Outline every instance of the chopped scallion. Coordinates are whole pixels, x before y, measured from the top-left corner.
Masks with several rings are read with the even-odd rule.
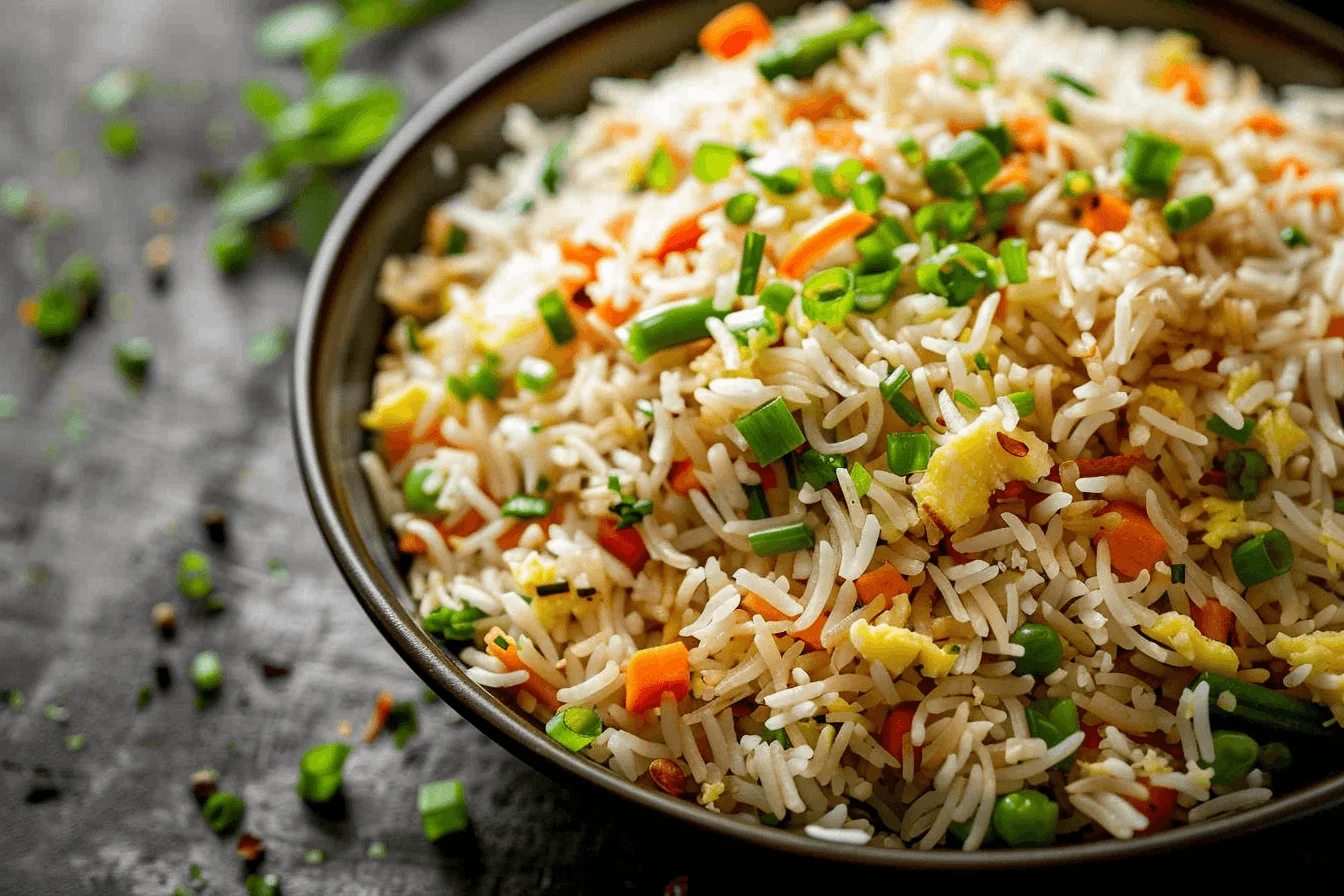
[[[766,491],[761,484],[743,486],[748,500],[747,519],[752,520],[759,520],[768,518],[771,514]]]
[[[1090,172],[1082,170],[1071,170],[1062,177],[1062,194],[1069,198],[1080,198],[1091,194],[1095,188],[1095,181],[1093,176]]]
[[[301,759],[299,779],[296,785],[296,791],[303,800],[313,804],[324,804],[333,799],[342,786],[343,778],[343,767],[351,748],[346,743],[330,742],[313,747],[306,751]]]
[[[1051,70],[1046,73],[1047,77],[1059,84],[1070,88],[1086,96],[1094,98],[1098,96],[1097,91],[1089,85],[1075,78],[1060,70]]]
[[[1214,434],[1244,446],[1248,441],[1255,429],[1257,420],[1251,417],[1244,418],[1244,423],[1241,429],[1234,429],[1215,414],[1206,422],[1206,428]]]
[[[1293,554],[1291,544],[1287,536],[1277,528],[1257,535],[1237,546],[1233,551],[1231,559],[1235,573],[1244,586],[1250,587],[1272,579],[1289,571],[1293,563]]]
[[[825,454],[809,448],[798,459],[798,472],[801,479],[818,491],[826,488],[835,483],[837,471],[846,467],[844,455],[834,454]]]
[[[773,312],[780,315],[786,315],[790,305],[797,294],[796,289],[787,283],[774,281],[763,287],[758,298],[761,305]]]
[[[977,210],[975,202],[964,200],[940,200],[921,207],[914,215],[913,220],[916,231],[921,234],[929,234],[941,243],[959,240],[970,234]]]
[[[976,91],[996,83],[995,64],[992,58],[977,48],[962,45],[950,48],[948,53],[953,69],[950,76],[955,83],[967,90]],[[962,74],[955,70],[959,61],[963,59],[968,60],[970,64],[965,67],[970,70],[970,74]]]
[[[782,398],[777,397],[735,420],[735,427],[747,442],[760,464],[767,465],[785,456],[804,443],[805,438],[787,405]]]
[[[885,31],[880,22],[867,11],[854,14],[840,27],[818,34],[784,40],[761,55],[757,61],[757,69],[763,77],[771,81],[786,74],[798,80],[809,78],[823,65],[837,58],[842,47],[850,44],[861,45],[869,36]]]
[[[227,833],[239,825],[245,813],[246,803],[233,793],[218,791],[209,796],[201,806],[202,815],[209,827],[217,834]]]
[[[813,322],[831,325],[842,324],[854,306],[855,286],[853,273],[844,267],[834,267],[813,275],[805,282],[802,294],[802,314]]]
[[[987,358],[982,351],[974,356],[974,363],[977,369],[981,371],[990,371],[991,368]]]
[[[978,411],[981,407],[978,401],[967,393],[961,390],[954,390],[953,397],[954,402],[972,410]]]
[[[862,498],[867,495],[871,487],[872,481],[872,477],[868,470],[861,464],[857,462],[850,465],[849,471],[854,487],[856,496]]]
[[[180,593],[191,600],[199,600],[208,596],[213,588],[210,559],[200,551],[188,550],[181,555],[179,560],[177,582]]]
[[[692,172],[697,179],[706,184],[712,184],[724,179],[730,175],[738,160],[737,150],[733,147],[707,141],[698,147],[692,163]]]
[[[421,818],[423,832],[430,842],[435,842],[450,834],[459,832],[468,828],[469,818],[465,798],[465,792],[461,782],[454,780],[444,780],[423,785],[419,788],[417,796],[417,808]]]
[[[981,292],[998,286],[997,260],[975,244],[965,243],[955,243],[945,247],[929,259],[919,264],[916,269],[916,279],[920,287],[926,291],[947,298],[949,306],[958,307],[964,305]]]
[[[793,524],[751,533],[748,537],[752,551],[758,556],[765,557],[812,548],[815,544],[814,532],[804,523],[800,522]]]
[[[644,182],[647,187],[661,193],[671,192],[676,186],[676,165],[670,153],[665,144],[659,143],[648,163],[645,173]]]
[[[1186,565],[1180,563],[1171,565],[1171,580],[1173,584],[1183,584],[1186,580]]]
[[[1173,233],[1184,231],[1208,218],[1214,210],[1213,198],[1206,194],[1199,194],[1169,201],[1162,209],[1162,215],[1169,231]]]
[[[802,170],[795,166],[787,167],[774,172],[764,171],[750,162],[746,165],[748,173],[758,181],[768,191],[776,195],[786,196],[796,193],[802,184]]]
[[[626,348],[635,360],[641,362],[660,351],[708,337],[707,320],[711,317],[723,317],[727,312],[716,309],[712,298],[686,300],[659,305],[640,313],[627,325]]]
[[[1293,225],[1284,228],[1280,232],[1280,237],[1284,244],[1291,248],[1296,248],[1310,245],[1310,242],[1300,227]]]
[[[525,390],[536,393],[543,393],[552,386],[556,378],[556,371],[553,365],[544,359],[533,357],[526,357],[520,361],[515,376],[515,380],[519,389]]]
[[[1010,133],[1004,123],[985,125],[974,130],[989,141],[1001,157],[1005,157],[1012,152],[1012,141]]]
[[[572,752],[577,752],[589,746],[602,731],[603,726],[600,718],[595,711],[587,707],[576,706],[559,711],[547,722],[545,729],[548,736]]]
[[[486,617],[485,613],[468,602],[460,608],[438,607],[424,618],[423,623],[425,630],[448,641],[469,641],[474,639],[476,630],[474,622]]]
[[[538,311],[552,338],[556,345],[566,345],[576,337],[577,332],[571,319],[564,299],[558,290],[553,290],[538,298],[537,303]]]
[[[501,507],[500,511],[503,516],[520,519],[535,519],[544,517],[551,512],[551,502],[545,498],[522,494],[511,496]]]
[[[744,239],[737,290],[737,295],[755,295],[757,291],[757,282],[766,244],[766,236],[761,233],[753,231],[747,233]]]
[[[1175,142],[1146,131],[1130,130],[1125,141],[1123,155],[1123,165],[1125,172],[1125,183],[1138,195],[1154,198],[1166,196],[1177,165],[1184,154],[1182,147]]]
[[[544,157],[539,179],[542,188],[548,195],[555,195],[562,177],[563,172],[561,166],[567,154],[569,143],[568,139],[561,139],[549,149]]]
[[[858,211],[873,214],[878,211],[880,202],[886,191],[886,182],[882,175],[875,172],[864,170],[855,180],[848,197]]]
[[[902,389],[911,379],[911,373],[901,364],[880,384],[879,389],[882,396],[907,425],[914,426],[928,423],[927,418],[922,411],[902,394]]]
[[[906,162],[912,168],[920,166],[924,160],[924,153],[919,143],[911,136],[902,140],[897,146],[898,151]]]
[[[1010,284],[1021,284],[1028,282],[1028,265],[1027,244],[1025,240],[1020,238],[1012,238],[1001,241],[999,245],[999,256],[1007,279]]]
[[[1258,495],[1261,481],[1269,477],[1271,472],[1268,464],[1261,452],[1251,449],[1230,450],[1224,461],[1223,468],[1228,477],[1226,486],[1229,499],[1235,500],[1252,500]]]
[[[836,161],[826,159],[815,164],[812,171],[812,182],[815,189],[824,196],[835,199],[844,199],[848,197],[857,179],[865,170],[863,162],[853,157]]]
[[[1019,417],[1025,417],[1034,413],[1036,406],[1036,401],[1034,392],[1030,391],[1019,391],[1011,393],[1007,396],[1009,400],[1017,410]]]
[[[890,471],[898,475],[909,475],[915,472],[926,470],[934,448],[932,440],[925,432],[911,432],[909,433],[888,433],[887,438],[887,463]]]
[[[1072,123],[1071,115],[1067,106],[1058,97],[1049,97],[1045,102],[1045,107],[1048,114],[1055,120],[1063,124],[1068,125]]]

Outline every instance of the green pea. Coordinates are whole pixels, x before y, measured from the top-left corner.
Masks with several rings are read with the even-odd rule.
[[[211,694],[219,690],[222,685],[224,675],[222,665],[218,654],[212,651],[203,651],[195,656],[190,664],[189,677],[200,694]]]
[[[85,299],[90,299],[101,293],[103,278],[101,266],[92,253],[85,251],[77,251],[69,256],[61,266],[56,275],[57,282],[73,291],[79,296]]]
[[[138,151],[140,144],[139,130],[132,120],[125,118],[114,118],[105,123],[100,133],[100,143],[105,153],[110,157],[123,160],[129,158]]]
[[[179,591],[187,598],[197,600],[207,597],[213,589],[210,559],[199,551],[189,550],[183,553],[179,559],[178,576]]]
[[[1025,714],[1031,736],[1044,740],[1048,747],[1052,747],[1078,731],[1080,727],[1078,710],[1073,701],[1067,698],[1060,699],[1043,699],[1035,701],[1026,708]],[[1053,766],[1066,771],[1071,768],[1074,756],[1069,756]]]
[[[1214,758],[1212,763],[1201,763],[1205,768],[1212,768],[1213,772],[1212,783],[1216,785],[1231,785],[1240,781],[1251,771],[1260,755],[1260,746],[1252,737],[1242,732],[1219,730],[1213,732]]]
[[[1024,655],[1016,659],[1016,673],[1020,675],[1029,675],[1045,676],[1059,668],[1063,653],[1062,643],[1057,633],[1050,627],[1043,624],[1028,622],[1020,626],[1011,637],[1009,642],[1024,648]]]
[[[255,248],[252,232],[247,225],[234,221],[228,221],[217,226],[209,237],[208,250],[211,259],[217,269],[226,274],[235,274],[241,272],[251,260]]]
[[[1057,804],[1040,792],[1031,790],[1021,790],[1000,796],[996,801],[991,818],[993,828],[1008,845],[1015,847],[1049,846],[1055,839],[1059,808]]]
[[[1292,756],[1290,748],[1282,742],[1271,742],[1259,748],[1258,763],[1265,771],[1276,772],[1285,770],[1292,765]]]
[[[436,505],[438,490],[432,492],[425,490],[425,482],[435,471],[429,466],[417,466],[412,469],[403,482],[403,493],[407,507],[411,512],[430,515],[438,515],[439,511]]]

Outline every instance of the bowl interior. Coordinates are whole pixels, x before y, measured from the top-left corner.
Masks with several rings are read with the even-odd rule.
[[[499,48],[423,107],[372,163],[343,205],[316,259],[299,318],[293,404],[300,465],[320,525],[345,576],[377,626],[422,678],[457,708],[523,758],[549,771],[558,768],[630,800],[717,832],[748,838],[756,843],[827,858],[905,866],[981,868],[1111,858],[1212,839],[1325,806],[1344,798],[1343,774],[1241,815],[1131,842],[1112,841],[1044,850],[920,853],[838,845],[720,817],[680,800],[632,784],[551,742],[531,720],[466,679],[458,663],[425,634],[407,610],[409,595],[398,571],[393,544],[381,524],[356,459],[365,442],[357,417],[368,404],[370,379],[386,321],[384,310],[373,298],[380,265],[387,256],[415,251],[424,215],[435,202],[461,189],[468,166],[493,163],[506,149],[499,132],[508,104],[526,104],[543,118],[578,114],[589,104],[589,83],[602,76],[644,76],[665,66],[694,44],[700,26],[728,2],[696,3],[667,0],[612,0],[571,5]],[[1116,4],[1100,0],[1072,0],[1058,4],[1095,24],[1119,27],[1181,28],[1197,33],[1210,53],[1253,65],[1270,84],[1299,83],[1344,87],[1344,34],[1312,17],[1265,0],[1242,0],[1218,5],[1145,0]],[[756,0],[771,16],[794,12],[798,0]],[[447,174],[442,163],[445,146],[458,162]]]

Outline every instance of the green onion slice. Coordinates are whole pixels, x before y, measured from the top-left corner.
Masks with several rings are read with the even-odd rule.
[[[835,484],[837,471],[846,467],[845,457],[839,454],[827,455],[812,449],[806,449],[798,459],[798,472],[801,479],[818,491]]]
[[[546,724],[545,729],[548,736],[572,752],[577,752],[589,746],[603,730],[603,725],[597,713],[592,708],[575,706],[558,711]]]
[[[802,550],[811,549],[815,544],[814,532],[804,523],[799,522],[789,525],[751,533],[748,537],[751,548],[757,556],[766,557]]]
[[[963,200],[942,200],[925,205],[915,212],[913,222],[917,232],[921,234],[929,234],[942,243],[959,240],[970,234],[977,210],[975,202]]]
[[[346,743],[332,742],[316,746],[306,751],[301,760],[299,780],[295,788],[300,797],[309,803],[320,804],[329,802],[340,789],[343,779],[343,767],[351,748]]]
[[[961,390],[954,390],[953,397],[954,402],[963,406],[971,410],[977,411],[981,409],[979,402],[969,394]]]
[[[551,512],[551,502],[545,498],[521,494],[510,497],[501,507],[501,514],[506,517],[521,519],[534,519],[544,517]]]
[[[518,388],[536,393],[541,393],[547,390],[554,384],[556,377],[556,371],[553,365],[544,359],[533,357],[526,357],[520,361],[515,376],[515,380]]]
[[[934,448],[932,438],[923,432],[911,432],[907,433],[888,433],[886,449],[888,469],[898,475],[909,475],[915,472],[926,470]]]
[[[1214,210],[1214,203],[1211,197],[1206,194],[1198,194],[1183,198],[1171,200],[1162,208],[1162,215],[1169,231],[1173,233],[1184,231],[1208,218]]]
[[[835,199],[844,199],[848,197],[859,176],[866,170],[861,160],[853,158],[838,159],[826,159],[815,164],[812,171],[812,182],[815,189],[824,196]]]
[[[771,514],[766,491],[761,484],[743,486],[748,500],[747,519],[752,520],[759,520],[769,518]]]
[[[952,81],[967,90],[976,91],[982,88],[996,83],[995,64],[992,58],[979,49],[965,45],[949,48],[948,55],[954,69],[951,74]],[[966,68],[971,70],[971,74],[965,76],[954,70],[960,60],[968,60]]]
[[[676,167],[673,159],[667,147],[660,143],[654,152],[648,164],[645,174],[645,185],[658,192],[665,193],[670,192],[676,185]]]
[[[907,425],[914,426],[928,423],[927,418],[922,411],[902,394],[902,389],[911,379],[911,375],[904,365],[900,365],[880,384],[879,389],[882,396]]]
[[[737,148],[718,143],[706,142],[698,147],[692,162],[692,173],[701,182],[711,184],[727,178],[731,173],[738,160]]]
[[[1089,85],[1075,78],[1060,70],[1051,70],[1046,73],[1047,77],[1059,84],[1070,88],[1086,96],[1094,98],[1098,96],[1097,91]]]
[[[967,243],[955,243],[945,247],[929,259],[919,264],[916,269],[916,279],[920,287],[926,291],[946,298],[950,306],[957,307],[962,306],[984,290],[996,288],[999,284],[996,259],[977,246]]]
[[[943,159],[956,165],[963,173],[974,193],[982,192],[985,187],[1000,172],[1002,160],[1001,155],[992,142],[983,135],[975,131],[968,131],[961,134],[954,142]],[[958,199],[966,197],[946,193]]]
[[[1295,225],[1283,228],[1280,232],[1280,237],[1286,246],[1292,248],[1296,248],[1310,245],[1310,241],[1299,226]]]
[[[735,426],[756,456],[758,464],[767,465],[787,455],[804,443],[805,437],[783,399],[777,397],[735,420]]]
[[[1055,120],[1063,124],[1068,125],[1072,124],[1071,114],[1068,108],[1061,100],[1056,97],[1050,97],[1045,102],[1045,107],[1049,115]]]
[[[540,297],[537,301],[538,312],[556,345],[566,345],[576,337],[577,332],[569,315],[564,298],[558,290],[553,290]]]
[[[716,308],[712,298],[684,300],[656,306],[638,314],[627,326],[626,347],[636,361],[641,362],[660,351],[708,337],[707,320],[711,317],[722,317],[727,313]]]
[[[1234,570],[1242,584],[1248,587],[1270,580],[1289,571],[1293,563],[1293,551],[1288,537],[1280,530],[1273,529],[1257,535],[1235,547],[1232,554],[1232,563]]]
[[[855,462],[849,468],[850,476],[854,486],[856,496],[863,499],[868,493],[872,484],[872,477],[868,470],[862,464]]]
[[[1012,152],[1012,139],[1007,127],[1001,123],[987,125],[974,129],[975,133],[979,134],[989,141],[1001,157],[1005,157]]]
[[[802,184],[802,170],[795,166],[788,167],[772,172],[763,170],[757,166],[754,161],[747,163],[747,171],[754,178],[768,191],[776,195],[786,196],[796,193]]]
[[[548,195],[555,195],[562,177],[562,171],[561,166],[568,152],[569,139],[562,139],[552,146],[545,155],[539,179],[541,187]]]
[[[757,61],[757,69],[763,77],[771,81],[786,74],[798,80],[809,78],[823,65],[837,58],[842,47],[849,44],[860,45],[869,37],[885,30],[879,21],[868,12],[860,12],[853,15],[841,26],[830,31],[805,37],[783,40],[760,56]]]
[[[773,312],[780,315],[786,315],[790,305],[797,294],[796,289],[787,283],[776,281],[772,281],[763,288],[758,298],[761,305]]]
[[[1034,392],[1030,391],[1019,391],[1011,393],[1007,396],[1009,400],[1017,410],[1019,417],[1025,417],[1034,413],[1036,406],[1036,401]]]
[[[802,312],[810,321],[832,325],[842,324],[854,306],[855,286],[853,273],[844,267],[834,267],[813,275],[805,282],[802,294]]]
[[[865,170],[858,176],[849,192],[849,198],[857,210],[870,214],[874,214],[878,212],[880,201],[886,191],[886,182],[882,175],[875,172]]]
[[[1219,417],[1215,415],[1207,421],[1206,428],[1214,434],[1244,446],[1249,440],[1255,429],[1257,421],[1253,418],[1249,417],[1244,418],[1244,423],[1241,429],[1234,429]]]
[[[1012,238],[1001,241],[999,245],[999,255],[1008,283],[1013,284],[1021,284],[1028,282],[1028,263],[1027,244],[1025,240],[1020,238]]]
[[[461,782],[454,780],[445,780],[421,785],[417,795],[417,809],[421,817],[422,829],[428,841],[434,842],[449,834],[465,830],[470,822],[465,800],[465,792]]]
[[[766,244],[766,236],[761,233],[753,231],[747,233],[744,239],[737,290],[737,295],[755,295],[757,291],[757,282]]]
[[[1176,167],[1185,152],[1179,144],[1149,132],[1138,130],[1129,130],[1125,141],[1123,153],[1123,165],[1125,172],[1125,183],[1138,195],[1154,198],[1166,196]]]
[[[1095,188],[1095,181],[1093,175],[1089,172],[1081,170],[1072,170],[1063,175],[1062,186],[1062,194],[1069,198],[1081,198],[1092,193]]]
[[[919,143],[915,140],[913,135],[902,140],[897,146],[898,151],[909,166],[913,168],[922,164],[924,160],[924,153]]]

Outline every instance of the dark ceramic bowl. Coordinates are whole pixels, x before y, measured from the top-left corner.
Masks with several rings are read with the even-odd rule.
[[[356,460],[364,439],[356,417],[368,403],[373,366],[387,321],[373,295],[377,272],[384,257],[415,250],[427,209],[463,186],[460,172],[447,180],[436,173],[432,153],[439,144],[451,145],[462,165],[491,162],[505,151],[500,132],[505,106],[516,101],[530,105],[542,118],[579,113],[588,105],[590,81],[600,76],[648,74],[671,63],[679,53],[694,46],[700,26],[731,1],[609,0],[570,5],[504,44],[442,90],[401,129],[364,172],[333,221],[314,263],[298,319],[292,405],[300,467],[317,521],[344,576],[376,626],[420,677],[475,725],[541,771],[586,782],[620,798],[718,834],[793,853],[844,861],[909,868],[989,869],[1119,858],[1157,852],[1246,832],[1344,802],[1344,774],[1337,774],[1242,814],[1130,841],[1113,840],[1040,849],[926,852],[835,844],[718,815],[659,791],[632,784],[603,767],[556,744],[529,718],[467,678],[459,661],[425,633],[416,620],[394,554]],[[1197,34],[1211,53],[1253,65],[1270,84],[1305,83],[1331,87],[1344,86],[1344,31],[1272,0],[1240,0],[1218,3],[1178,3],[1167,0],[1075,0],[1061,4],[1095,24],[1187,29]],[[794,11],[799,0],[756,0],[771,16]]]

